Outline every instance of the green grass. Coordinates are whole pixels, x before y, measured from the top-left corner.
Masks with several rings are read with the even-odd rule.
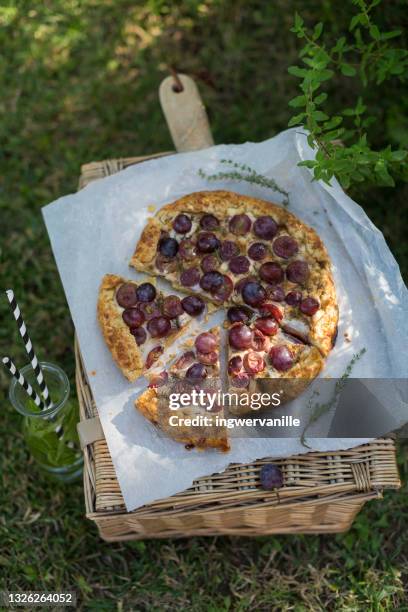
[[[158,102],[157,89],[169,63],[196,77],[209,112],[216,143],[264,139],[285,128],[290,115],[286,102],[296,94],[296,80],[286,73],[296,57],[297,41],[289,32],[295,10],[301,12],[307,22],[327,21],[338,35],[350,19],[351,4],[331,1],[195,0],[180,2],[113,0],[57,0],[42,2],[9,0],[0,6],[0,112],[0,160],[1,288],[13,287],[21,302],[38,354],[62,365],[74,380],[73,328],[40,213],[41,206],[59,196],[75,190],[81,164],[96,159],[149,153],[172,148]],[[260,538],[197,538],[189,540],[109,544],[101,542],[92,523],[85,520],[81,484],[64,488],[50,483],[39,475],[26,450],[19,432],[20,418],[3,399],[0,414],[0,586],[12,589],[76,589],[86,609],[187,610],[407,610],[408,602],[404,593],[408,576],[407,491],[386,494],[384,501],[367,504],[348,534],[336,536],[288,536]],[[408,271],[407,220],[408,205],[407,188],[399,184],[396,189],[361,189],[351,193],[384,233],[406,279]],[[407,94],[395,83],[365,93],[379,119],[371,134],[375,144],[408,145]],[[19,364],[24,363],[24,352],[4,299],[0,301],[0,344],[2,353],[11,352]],[[378,11],[379,19],[392,29],[407,22],[402,0],[394,0]],[[357,94],[351,81],[333,83],[332,105],[347,106]],[[0,372],[2,390],[6,391],[7,377]],[[402,448],[401,470],[406,473]]]

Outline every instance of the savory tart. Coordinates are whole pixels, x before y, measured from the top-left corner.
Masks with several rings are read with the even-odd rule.
[[[284,402],[297,397],[320,372],[336,340],[338,317],[338,309],[330,259],[323,242],[314,230],[281,206],[228,191],[204,191],[190,194],[166,205],[147,221],[130,262],[136,270],[165,279],[176,289],[187,294],[183,299],[157,291],[150,282],[138,284],[110,274],[104,278],[99,295],[98,314],[103,333],[114,359],[130,381],[147,371],[163,352],[186,327],[190,318],[222,307],[227,313],[228,390],[246,392],[268,383],[268,390],[278,390],[286,380]],[[141,413],[169,435],[191,447],[229,449],[227,437],[223,428],[205,428],[201,431],[167,426],[169,412],[167,386],[169,377],[188,383],[193,371],[204,380],[219,379],[219,331],[215,328],[208,333],[214,336],[217,348],[206,353],[200,346],[202,334],[196,338],[193,349],[180,356],[165,372],[151,377],[150,386],[135,402]],[[196,407],[187,406],[186,415],[196,414]]]
[[[159,290],[150,282],[137,283],[112,274],[108,274],[103,277],[99,291],[97,311],[99,323],[106,343],[115,362],[129,381],[133,381],[148,370],[174,341],[186,329],[192,318],[200,315],[206,311],[205,302],[198,296],[189,296],[182,299],[175,295],[166,294]]]
[[[182,443],[189,449],[195,448],[200,449],[215,448],[224,451],[230,450],[225,427],[217,425],[216,416],[223,417],[222,407],[214,403],[210,411],[204,406],[197,404],[190,404],[180,407],[176,410],[171,409],[169,401],[170,393],[183,393],[190,394],[193,389],[204,391],[211,394],[217,393],[220,387],[220,367],[219,363],[220,341],[220,332],[218,327],[214,327],[207,332],[200,333],[194,340],[194,344],[177,357],[169,368],[149,377],[149,388],[139,396],[134,404],[144,417],[160,428],[164,433],[178,442]],[[196,425],[189,425],[184,421],[198,417]]]

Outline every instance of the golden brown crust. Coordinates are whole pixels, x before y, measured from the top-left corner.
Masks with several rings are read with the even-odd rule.
[[[155,217],[150,217],[142,233],[131,261],[130,264],[137,269],[142,271],[146,271],[146,265],[149,265],[154,259],[156,254],[157,244],[160,237],[161,226]]]
[[[136,399],[135,404],[136,407],[145,418],[155,425],[159,424],[158,423],[158,413],[157,392],[155,388],[148,388]]]
[[[292,352],[297,353],[297,360],[294,366],[289,370],[283,374],[282,378],[291,379],[308,379],[312,380],[319,374],[323,367],[324,361],[319,351],[316,347],[310,346],[294,345],[290,347]]]
[[[183,211],[195,213],[202,213],[204,212],[213,214],[219,218],[228,218],[235,214],[246,213],[252,213],[255,215],[264,215],[268,214],[273,215],[280,225],[299,220],[283,207],[273,203],[248,196],[225,190],[215,190],[213,191],[204,191],[191,193],[177,200],[162,207],[155,215],[161,223],[165,225],[173,218],[174,214]]]
[[[116,291],[120,285],[126,282],[124,278],[114,275],[108,274],[103,277],[99,292],[97,308],[98,320],[106,343],[110,351],[115,362],[129,381],[134,381],[141,375],[143,367],[143,362],[141,353],[134,339],[125,323],[123,322],[121,309],[117,305],[115,298]]]
[[[320,308],[315,315],[311,316],[311,324],[310,328],[309,341],[320,350],[323,356],[327,356],[333,347],[337,336],[338,316],[338,308],[334,283],[331,272],[327,270],[320,285],[321,289],[316,293],[320,303]]]

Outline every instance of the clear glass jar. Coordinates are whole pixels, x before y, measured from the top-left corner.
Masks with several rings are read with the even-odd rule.
[[[71,482],[81,477],[83,468],[83,457],[79,442],[76,426],[79,419],[78,408],[78,402],[70,396],[70,386],[69,381],[64,371],[56,365],[46,362],[40,362],[53,405],[48,409],[40,410],[18,382],[13,377],[9,389],[9,399],[16,410],[24,416],[23,423],[23,434],[31,453],[42,470],[53,478],[62,482]],[[20,370],[25,379],[38,391],[35,375],[31,365],[27,365]],[[55,430],[62,426],[60,433]]]

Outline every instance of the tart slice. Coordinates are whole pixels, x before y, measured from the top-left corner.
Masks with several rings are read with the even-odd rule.
[[[324,364],[323,357],[318,349],[297,337],[287,333],[277,323],[280,318],[277,312],[272,316],[271,309],[255,312],[246,307],[236,307],[229,308],[228,315],[229,322],[228,339],[228,370],[229,391],[238,395],[242,393],[249,394],[256,392],[280,393],[281,403],[285,403],[300,395],[320,372]],[[238,403],[229,407],[232,414],[243,414],[251,412],[250,406]]]
[[[283,330],[303,342],[317,347],[323,356],[327,356],[335,344],[337,333],[338,307],[334,298],[335,294],[334,282],[330,270],[324,263],[305,256],[297,256],[286,264],[285,274],[281,276],[278,282],[266,285],[266,300],[259,309],[274,316]],[[273,261],[265,264],[260,270],[261,276],[278,269],[279,261]]]
[[[191,296],[181,299],[175,295],[168,295],[156,289],[154,285],[148,282],[137,283],[109,273],[103,277],[99,292],[97,310],[99,323],[106,343],[115,362],[129,381],[134,381],[151,367],[177,337],[186,329],[192,318],[204,314],[206,307],[204,301],[197,296]]]
[[[218,327],[214,327],[207,332],[200,333],[195,339],[193,346],[185,347],[186,351],[177,357],[171,366],[166,370],[150,376],[149,388],[135,401],[135,405],[144,417],[158,427],[167,435],[176,441],[185,445],[187,449],[197,448],[202,450],[212,448],[224,451],[230,450],[225,427],[217,424],[217,417],[223,418],[223,411],[216,401],[216,396],[220,386],[220,368],[219,363],[220,333]],[[212,397],[211,403],[204,402],[206,405],[193,401],[193,392],[201,390]],[[169,398],[186,394],[187,400],[172,409]],[[197,424],[188,424],[193,418]],[[190,396],[191,402],[187,401]]]

